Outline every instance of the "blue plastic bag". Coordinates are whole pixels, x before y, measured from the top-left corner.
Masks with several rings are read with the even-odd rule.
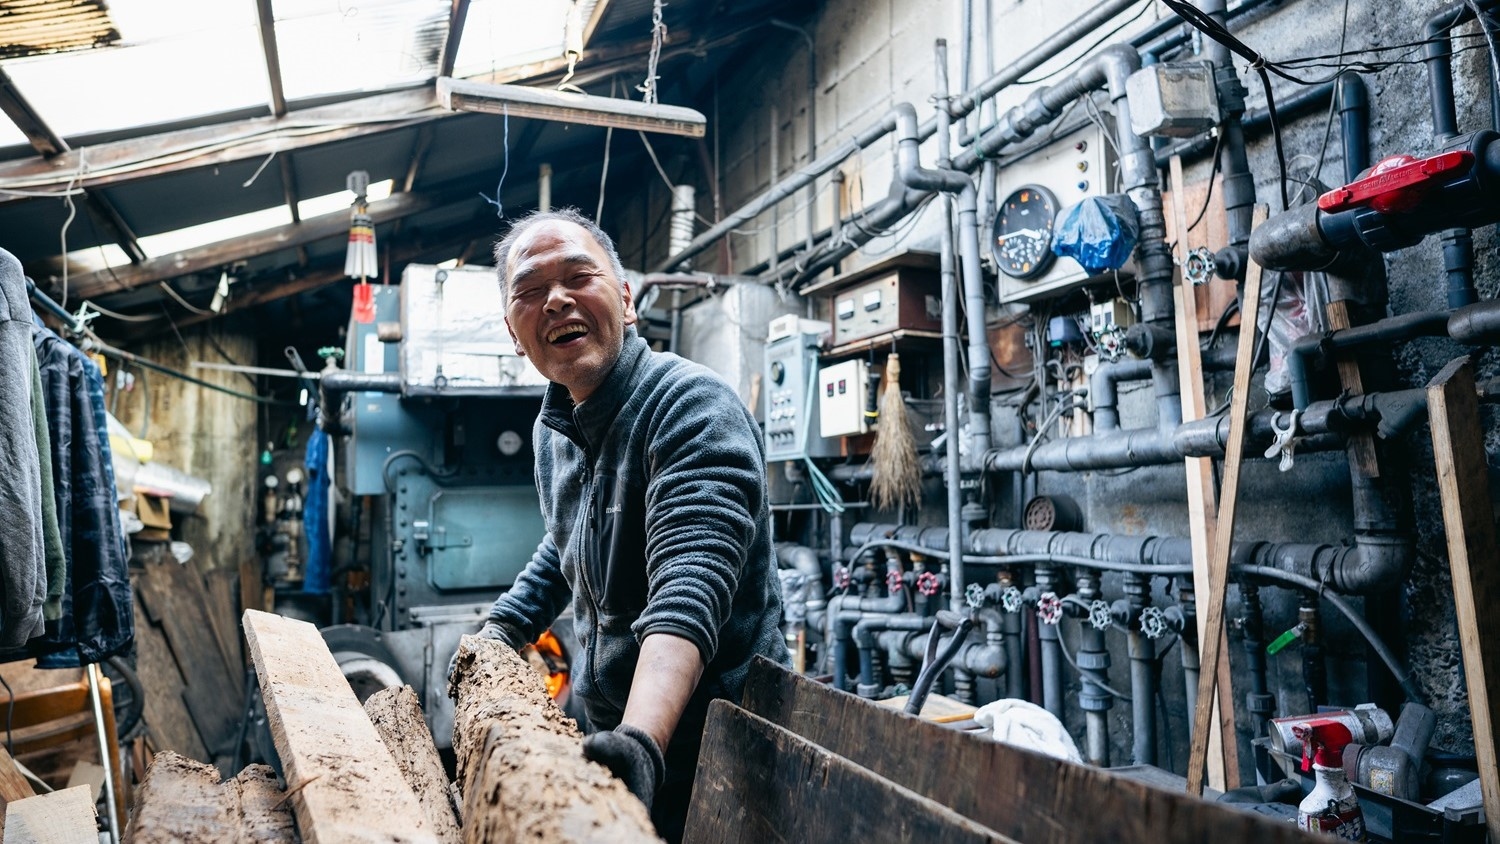
[[[1059,256],[1073,258],[1092,275],[1118,269],[1126,263],[1138,239],[1138,222],[1134,203],[1126,196],[1117,194],[1099,197],[1089,197],[1063,211],[1059,216],[1055,231],[1052,249]]]

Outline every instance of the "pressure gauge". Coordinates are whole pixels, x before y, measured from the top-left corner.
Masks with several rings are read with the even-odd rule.
[[[293,467],[286,472],[286,483],[294,486],[301,483],[304,479],[304,474],[301,468]]]
[[[517,454],[521,449],[524,443],[522,437],[515,430],[507,430],[499,435],[497,442],[497,446],[502,455],[509,457]]]
[[[1050,268],[1055,258],[1051,248],[1058,203],[1054,195],[1043,186],[1027,185],[1018,189],[1005,198],[998,210],[993,224],[992,239],[993,254],[1000,271],[1014,278],[1025,280],[1037,278]]]

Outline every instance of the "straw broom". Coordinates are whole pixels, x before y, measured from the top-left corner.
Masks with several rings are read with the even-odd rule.
[[[905,505],[916,507],[920,504],[920,473],[915,441],[900,388],[900,356],[893,352],[887,358],[884,375],[884,386],[879,401],[879,424],[871,455],[873,475],[870,491],[871,505],[880,510],[893,510]]]

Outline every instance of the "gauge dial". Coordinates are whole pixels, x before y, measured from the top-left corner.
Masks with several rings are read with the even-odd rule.
[[[521,449],[524,443],[523,439],[516,431],[510,430],[506,430],[499,435],[497,442],[497,447],[502,455],[509,457],[517,454]]]
[[[992,241],[993,255],[1001,272],[1014,278],[1025,280],[1033,279],[1044,273],[1050,268],[1055,257],[1051,250],[1053,232],[1058,206],[1055,196],[1048,189],[1035,185],[1028,185],[1016,190],[1004,199],[993,222]]]

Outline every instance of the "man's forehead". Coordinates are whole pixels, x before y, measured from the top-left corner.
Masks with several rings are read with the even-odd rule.
[[[607,263],[603,251],[585,229],[573,222],[562,220],[549,220],[538,224],[523,232],[511,250],[510,261],[513,267],[549,252],[559,250],[569,256],[586,256],[596,263]]]

